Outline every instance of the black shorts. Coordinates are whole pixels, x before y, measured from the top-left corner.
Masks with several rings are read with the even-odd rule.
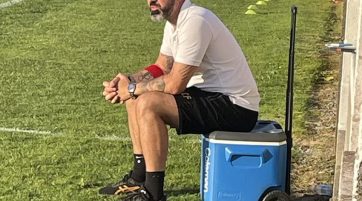
[[[255,126],[258,116],[258,112],[250,110],[234,104],[230,101],[229,97],[220,93],[203,91],[195,87],[191,87],[186,89],[184,92],[175,96],[178,109],[179,119],[179,128],[176,129],[178,134],[186,134],[190,133],[197,134],[207,134],[213,131],[218,131],[248,132]]]

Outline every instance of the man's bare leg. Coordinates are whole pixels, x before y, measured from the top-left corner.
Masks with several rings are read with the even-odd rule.
[[[127,101],[126,100],[126,105],[128,116],[128,123],[130,135],[132,141],[133,149],[133,153],[136,154],[143,154],[141,145],[140,141],[140,137],[139,128],[137,121],[137,115],[136,111],[137,99],[131,99]]]
[[[161,199],[163,195],[164,174],[165,170],[168,151],[168,135],[167,124],[177,129],[178,125],[178,111],[175,99],[172,95],[158,92],[150,92],[144,94],[138,98],[137,105],[137,121],[139,130],[141,146],[146,163],[146,177],[145,186],[146,188],[155,200]]]
[[[141,145],[146,162],[147,166],[147,171],[160,171],[165,170],[166,163],[168,151],[168,134],[167,125],[176,128],[178,127],[178,112],[177,105],[175,99],[172,95],[156,92],[149,92],[140,96],[137,105],[137,117],[139,128],[140,133]]]
[[[137,122],[137,115],[136,111],[137,103],[137,99],[131,99],[127,101],[126,100],[126,105],[128,116],[128,123],[130,136],[132,140],[133,150],[133,157],[134,163],[131,176],[135,181],[140,182],[144,182],[146,177],[146,166],[140,140],[139,126]]]

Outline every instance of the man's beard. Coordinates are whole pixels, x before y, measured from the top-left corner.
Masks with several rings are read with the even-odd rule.
[[[157,22],[161,22],[165,20],[165,18],[163,12],[160,10],[156,10],[158,11],[151,11],[151,16],[150,16],[152,21]]]
[[[155,1],[151,1],[150,6],[152,6],[153,5],[158,7],[158,9],[156,10],[151,11],[151,20],[157,22],[162,22],[164,20],[168,20],[170,17],[173,10],[174,5],[175,1],[173,1],[167,5],[166,4],[164,8],[161,8],[157,3],[156,4],[157,0],[153,0]]]

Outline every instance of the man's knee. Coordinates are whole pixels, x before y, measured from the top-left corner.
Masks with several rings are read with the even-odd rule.
[[[138,100],[136,99],[130,99],[125,102],[127,111],[128,113],[133,112],[131,113],[135,112],[135,111],[137,104]]]
[[[166,124],[170,125],[172,127],[177,128],[179,119],[178,114],[178,110],[176,101],[173,95],[159,92],[149,92],[144,94],[143,94],[137,98],[137,107],[136,105],[137,119],[140,120],[147,121],[162,120]]]
[[[160,92],[150,92],[143,94],[137,98],[137,104],[136,109],[138,114],[140,115],[155,114],[159,111],[160,111],[160,107],[162,106],[162,96]]]

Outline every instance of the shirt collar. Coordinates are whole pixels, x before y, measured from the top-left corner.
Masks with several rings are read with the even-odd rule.
[[[181,24],[184,19],[186,18],[188,10],[187,9],[191,7],[193,5],[191,1],[192,0],[185,0],[181,8],[180,13],[179,13],[176,27],[180,24]]]
[[[181,8],[181,13],[182,11],[183,10],[189,8],[192,4],[193,3],[189,0],[185,0]]]

